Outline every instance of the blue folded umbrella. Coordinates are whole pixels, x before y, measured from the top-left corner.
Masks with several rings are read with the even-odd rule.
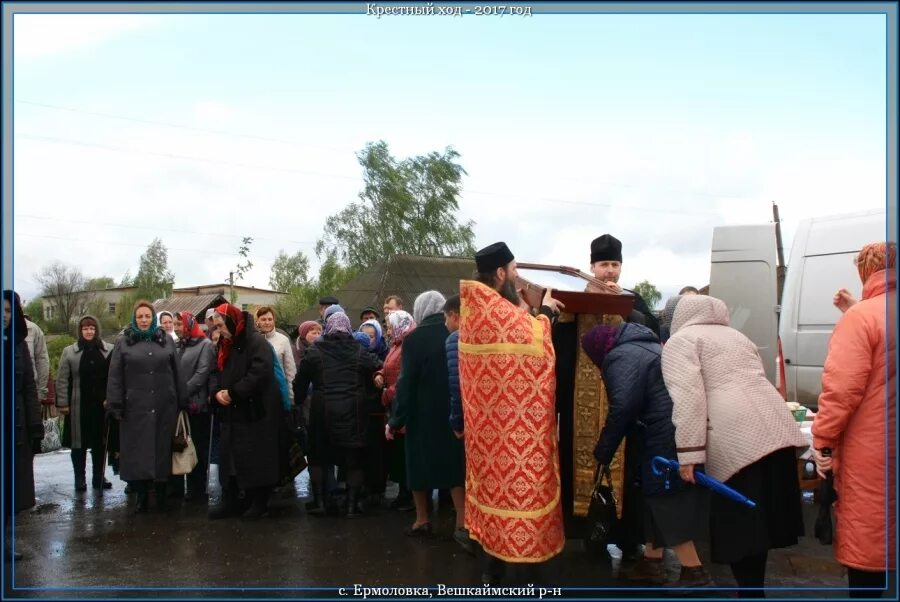
[[[757,504],[739,492],[719,481],[710,477],[701,471],[695,470],[694,475],[696,483],[704,486],[715,492],[725,496],[737,502],[745,504],[752,508]],[[660,456],[655,456],[651,462],[651,467],[655,475],[661,475],[664,469],[659,466],[678,471],[680,467],[679,463],[674,460],[670,460]]]

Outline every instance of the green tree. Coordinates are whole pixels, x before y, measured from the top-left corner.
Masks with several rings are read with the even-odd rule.
[[[635,285],[632,290],[639,294],[646,302],[650,309],[655,309],[662,298],[662,295],[655,286],[648,281],[645,280]]]
[[[253,237],[243,237],[241,246],[239,248],[238,254],[246,260],[243,264],[239,262],[235,269],[230,275],[231,284],[233,287],[234,281],[234,277],[236,274],[238,280],[242,280],[245,273],[249,271],[253,267],[253,263],[248,258],[251,245],[253,241]],[[230,301],[233,305],[237,300],[237,294],[232,288],[230,295]]]
[[[168,253],[166,247],[159,238],[155,238],[141,257],[138,272],[134,280],[133,285],[138,287],[138,296],[151,301],[166,297],[171,293],[174,282],[174,275],[168,268]]]
[[[70,334],[65,334],[48,338],[46,342],[50,365],[50,369],[51,375],[55,377],[57,373],[60,358],[63,351],[66,347],[75,343],[76,339]]]
[[[84,302],[85,277],[77,267],[70,266],[58,260],[42,269],[34,278],[41,288],[42,296],[49,299],[54,313],[49,321],[62,332],[67,332],[72,321]]]
[[[107,276],[100,276],[102,277],[91,278],[86,281],[85,288],[86,291],[102,290],[116,287],[116,280]]]
[[[358,269],[346,266],[342,266],[338,260],[336,251],[330,251],[320,267],[317,279],[295,287],[289,290],[287,296],[279,300],[275,307],[276,313],[280,324],[296,324],[299,317],[304,311],[316,305],[319,298],[325,295],[332,294],[343,286],[358,274]]]
[[[310,284],[309,276],[310,260],[302,251],[298,251],[292,256],[288,256],[283,250],[279,250],[278,256],[271,266],[269,284],[272,289],[281,292],[290,292],[296,289],[305,287]]]
[[[42,298],[38,297],[31,300],[24,306],[23,310],[26,315],[30,316],[31,320],[39,325],[43,322],[43,303]]]
[[[130,269],[127,269],[123,276],[118,285],[120,287],[129,287],[134,286],[135,278],[131,274]]]
[[[474,244],[473,220],[460,224],[457,217],[461,179],[466,172],[456,161],[460,155],[449,146],[443,153],[436,152],[399,161],[391,156],[386,141],[369,144],[356,156],[364,170],[365,189],[359,194],[360,202],[353,203],[338,213],[327,218],[324,230],[326,234],[317,242],[316,253],[329,259],[331,253],[345,264],[356,269],[364,269],[394,254],[470,256],[475,253]]]

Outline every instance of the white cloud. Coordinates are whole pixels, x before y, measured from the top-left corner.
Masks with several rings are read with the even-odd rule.
[[[234,115],[234,111],[232,107],[221,101],[201,101],[194,104],[193,108],[193,112],[196,118],[202,122],[222,122],[231,119]]]
[[[15,59],[32,59],[60,54],[98,45],[136,30],[155,25],[161,21],[161,15],[137,14],[132,15],[94,14],[15,14],[13,20],[14,52]]]

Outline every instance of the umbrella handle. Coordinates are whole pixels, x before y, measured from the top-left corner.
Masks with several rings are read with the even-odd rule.
[[[679,470],[680,466],[677,461],[668,459],[661,456],[655,456],[651,461],[651,469],[656,476],[661,476],[666,469],[675,470]]]

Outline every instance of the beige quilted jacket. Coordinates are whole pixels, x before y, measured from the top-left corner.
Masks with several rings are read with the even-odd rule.
[[[729,311],[722,300],[703,295],[690,295],[682,298],[676,307],[671,328],[672,335],[663,349],[662,362],[664,380],[673,402],[673,422],[676,428],[676,445],[679,464],[705,464],[705,473],[724,482],[742,469],[772,452],[785,447],[807,447],[803,435],[781,396],[767,379],[756,346],[743,334],[729,326]]]

